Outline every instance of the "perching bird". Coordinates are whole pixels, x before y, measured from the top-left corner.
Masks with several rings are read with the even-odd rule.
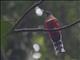
[[[37,16],[42,16],[44,12],[45,13],[47,14],[47,17],[44,24],[46,30],[47,29],[51,29],[60,28],[61,27],[59,21],[49,12],[42,9],[37,6],[35,9],[35,12]],[[53,44],[56,55],[59,53],[65,52],[65,51],[62,40],[62,35],[61,30],[57,30],[59,31],[48,31],[49,36]]]
[[[65,51],[62,40],[62,35],[61,30],[57,30],[59,31],[48,31],[49,36],[53,44],[56,55],[59,53],[65,52]],[[44,25],[46,29],[51,29],[60,28],[61,27],[59,21],[51,14],[49,14],[46,19],[45,21],[45,25]]]

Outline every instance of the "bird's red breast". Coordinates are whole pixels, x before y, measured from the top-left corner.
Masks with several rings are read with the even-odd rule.
[[[56,36],[59,36],[61,32],[60,30],[56,31],[51,31],[49,29],[61,28],[60,27],[60,25],[58,21],[53,15],[50,15],[46,18],[45,23],[45,29],[48,29],[49,30],[48,32],[50,37],[53,38]]]
[[[58,20],[52,15],[50,15],[46,18],[45,23],[45,28],[50,28],[48,29],[53,28],[60,28],[60,24]]]

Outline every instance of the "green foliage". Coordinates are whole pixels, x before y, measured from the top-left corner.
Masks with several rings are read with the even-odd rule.
[[[77,19],[77,15],[75,7],[72,7],[68,9],[67,18],[69,22],[73,22]]]
[[[7,33],[11,30],[9,29],[13,26],[11,24],[6,21],[1,20],[1,46],[2,48],[6,48],[7,46]]]

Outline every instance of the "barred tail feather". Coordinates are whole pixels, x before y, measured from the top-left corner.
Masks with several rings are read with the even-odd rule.
[[[59,54],[57,53],[64,53],[65,51],[62,40],[59,40],[61,44],[54,45],[57,43],[53,42],[53,44],[54,48],[56,56],[57,55]]]

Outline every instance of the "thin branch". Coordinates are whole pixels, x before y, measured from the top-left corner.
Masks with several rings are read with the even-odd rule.
[[[11,29],[12,32],[16,27],[22,20],[29,12],[37,6],[41,4],[44,0],[41,0],[37,2],[32,5],[25,13],[14,25]]]
[[[80,19],[73,23],[69,25],[64,26],[60,28],[54,29],[48,29],[50,30],[43,28],[27,28],[19,29],[15,29],[16,27],[21,21],[25,16],[26,15],[33,9],[37,6],[41,4],[44,0],[41,0],[37,2],[32,5],[26,12],[16,23],[13,27],[12,26],[11,32],[18,32],[31,31],[50,31],[48,30],[53,31],[55,31],[65,29],[77,24],[78,23],[80,23]]]
[[[25,32],[34,31],[32,32],[37,31],[50,31],[48,30],[53,31],[62,30],[68,28],[69,28],[77,24],[78,23],[80,23],[80,19],[77,20],[77,21],[71,24],[63,26],[64,27],[53,29],[48,29],[50,30],[43,28],[27,28],[19,29],[15,29],[14,32],[24,32],[27,31]]]

